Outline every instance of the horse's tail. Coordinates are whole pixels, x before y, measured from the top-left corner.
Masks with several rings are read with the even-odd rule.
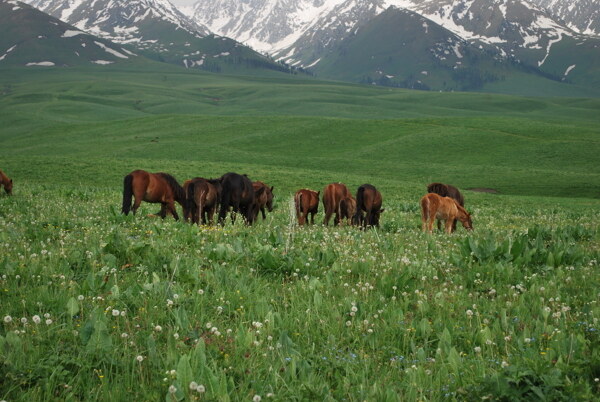
[[[300,222],[302,215],[302,192],[299,192],[295,194],[294,198],[296,213],[298,221]]]
[[[221,206],[219,214],[219,224],[224,225],[226,215],[230,205],[231,197],[231,186],[227,185],[222,187],[221,200]]]
[[[352,217],[352,221],[353,223],[358,225],[361,223],[360,220],[360,216],[362,212],[362,209],[364,201],[364,194],[365,188],[362,186],[358,188],[356,196],[356,210],[354,216]],[[371,225],[371,222],[367,222],[367,224]]]
[[[204,201],[205,193],[206,193],[205,189],[202,189],[199,195],[199,199],[200,201],[196,206],[196,207],[198,210],[198,223],[202,222],[203,218],[203,213]]]
[[[428,196],[424,196],[421,200],[421,213],[422,221],[423,223],[428,221],[429,220],[430,208],[429,198]]]
[[[131,208],[132,199],[133,193],[133,175],[129,174],[124,178],[123,185],[123,196],[122,209],[122,213],[126,215],[130,212]]]
[[[187,210],[192,222],[193,222],[195,214],[195,201],[194,197],[195,193],[195,183],[191,182],[187,187],[186,202],[185,200]]]

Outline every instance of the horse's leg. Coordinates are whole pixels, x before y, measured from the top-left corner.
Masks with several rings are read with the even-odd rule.
[[[173,200],[172,200],[167,203],[168,210],[173,216],[175,220],[179,220],[179,217],[177,213],[175,205]]]
[[[456,219],[450,218],[448,218],[445,223],[445,230],[447,234],[451,234],[452,232],[452,228],[454,224]]]
[[[311,225],[314,225],[314,218],[316,213],[312,212],[311,213]],[[307,216],[308,218],[308,214],[307,212]]]
[[[166,217],[167,213],[167,207],[166,203],[161,203],[161,208],[157,215],[164,219]]]
[[[262,215],[263,220],[267,219],[266,218],[265,208],[264,206],[260,208]]]
[[[210,208],[206,211],[207,215],[207,221],[209,225],[211,225],[213,224],[215,209],[216,211],[216,205]]]
[[[134,193],[134,203],[131,210],[133,211],[131,212],[135,215],[137,211],[141,204],[143,197],[143,195],[139,195],[136,193]]]
[[[332,211],[326,209],[325,211],[325,215],[323,223],[327,227],[332,214]]]

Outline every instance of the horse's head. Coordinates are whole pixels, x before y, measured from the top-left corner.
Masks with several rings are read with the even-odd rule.
[[[4,188],[6,192],[8,195],[12,195],[13,184],[13,180],[11,179],[8,181],[9,182],[4,184]]]
[[[273,192],[274,186],[269,187],[271,188],[266,187],[267,199],[266,206],[269,212],[272,212],[273,210],[273,200],[274,196]]]
[[[467,212],[464,219],[461,219],[461,222],[464,228],[469,231],[473,230],[474,228],[473,229],[471,214],[470,214]]]

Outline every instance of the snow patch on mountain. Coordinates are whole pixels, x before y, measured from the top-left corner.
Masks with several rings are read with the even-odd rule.
[[[128,56],[125,55],[107,46],[100,42],[96,41],[94,41],[94,43],[108,53],[120,58],[128,59]]]
[[[48,67],[55,66],[55,63],[50,61],[44,61],[40,62],[31,62],[26,64],[27,67],[34,66],[41,66]]]
[[[17,46],[18,45],[15,45],[13,46],[6,51],[1,57],[0,55],[0,61],[4,60],[8,54],[14,50]]]

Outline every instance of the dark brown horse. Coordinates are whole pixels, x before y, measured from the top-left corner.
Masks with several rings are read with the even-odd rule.
[[[13,184],[13,180],[8,177],[1,169],[0,171],[0,187],[4,186],[5,191],[8,195],[12,195]]]
[[[434,193],[439,195],[443,197],[449,197],[457,201],[460,206],[464,208],[464,197],[457,188],[451,185],[435,182],[437,183],[430,183],[427,188],[428,193]],[[456,222],[455,220],[452,227],[452,231],[456,231]],[[441,230],[440,222],[438,219],[438,230]]]
[[[202,224],[212,223],[214,214],[220,201],[221,185],[219,180],[199,178],[195,178],[185,182],[183,187],[186,195],[186,207],[184,213],[186,221],[191,219],[193,223],[198,224],[202,221]]]
[[[273,199],[274,197],[273,192],[274,186],[270,187],[264,183],[260,181],[256,181],[252,183],[256,195],[260,189],[263,188],[261,195],[257,196],[256,201],[258,209],[257,214],[259,209],[262,214],[263,221],[266,218],[265,207],[269,212],[273,212]]]
[[[308,215],[311,214],[311,224],[314,224],[314,216],[318,211],[319,199],[320,191],[316,192],[312,190],[306,189],[299,189],[295,194],[294,199],[298,223],[300,226],[304,225],[307,221]]]
[[[451,197],[443,197],[435,193],[429,193],[422,197],[420,202],[421,206],[421,212],[422,228],[423,232],[433,233],[433,223],[435,219],[441,220],[445,220],[445,230],[448,234],[453,232],[452,227],[456,220],[460,220],[464,227],[468,230],[473,230],[471,215]]]
[[[364,228],[371,227],[379,227],[380,214],[385,210],[381,208],[382,204],[382,197],[380,192],[373,186],[369,184],[363,184],[357,189],[356,198],[356,212],[353,218],[353,224],[361,226]],[[363,215],[363,210],[366,214],[366,216]]]
[[[124,182],[122,212],[126,215],[131,211],[135,214],[142,201],[161,204],[161,211],[157,214],[163,218],[170,212],[177,221],[178,217],[174,202],[178,202],[185,211],[185,193],[174,177],[166,173],[150,173],[143,170],[136,170],[124,177]],[[136,198],[135,199],[132,207],[132,197]]]
[[[324,225],[328,225],[331,215],[335,213],[334,225],[338,225],[343,216],[342,213],[342,200],[349,198],[351,195],[347,187],[341,183],[331,183],[325,187],[323,194],[322,200],[324,208],[325,216],[323,223]],[[344,202],[344,206],[351,206],[351,201]],[[348,212],[346,207],[343,212]],[[350,217],[355,213],[351,212]]]
[[[235,173],[225,173],[219,180],[222,187],[221,198],[221,205],[219,215],[219,223],[223,226],[226,215],[230,208],[232,209],[232,223],[235,219],[235,213],[241,213],[247,224],[252,224],[258,213],[258,206],[256,202],[256,198],[260,197],[264,191],[264,188],[261,188],[255,192],[251,181],[246,175],[242,175]]]

